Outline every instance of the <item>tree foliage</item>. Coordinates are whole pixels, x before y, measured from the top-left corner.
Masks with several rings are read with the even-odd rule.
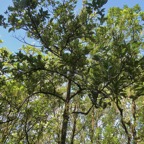
[[[77,0],[53,1],[47,0],[13,0],[13,6],[9,6],[6,12],[8,19],[0,16],[0,24],[9,28],[9,31],[22,30],[26,32],[28,37],[33,38],[41,44],[41,48],[37,48],[31,45],[25,45],[16,53],[12,53],[2,47],[0,51],[0,76],[0,137],[1,143],[26,143],[31,144],[54,143],[63,144],[68,143],[72,144],[87,143],[113,144],[118,143],[118,144],[127,143],[142,144],[144,139],[143,135],[144,127],[143,118],[144,73],[144,59],[141,51],[143,48],[143,20],[144,14],[138,5],[131,8],[124,6],[124,8],[111,8],[105,17],[103,6],[107,2],[106,0],[96,1],[84,1],[81,9],[78,14],[76,11]]]

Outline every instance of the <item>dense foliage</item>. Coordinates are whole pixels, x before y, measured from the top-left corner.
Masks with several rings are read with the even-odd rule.
[[[142,54],[143,44],[143,26],[144,14],[138,5],[132,8],[125,6],[123,9],[115,7],[110,9],[105,17],[103,6],[107,1],[105,0],[98,1],[94,0],[91,2],[83,1],[83,7],[76,13],[77,0],[20,0],[13,0],[13,6],[9,6],[6,12],[7,19],[0,15],[0,24],[9,29],[9,31],[24,30],[29,38],[34,38],[41,46],[40,48],[30,45],[24,45],[19,52],[15,53],[10,52],[4,48],[0,48],[0,139],[0,143],[14,144],[12,143],[42,144],[46,143],[51,144],[55,143],[62,144],[68,143],[73,144],[88,143],[97,144],[142,144],[144,140],[144,83],[144,58]]]

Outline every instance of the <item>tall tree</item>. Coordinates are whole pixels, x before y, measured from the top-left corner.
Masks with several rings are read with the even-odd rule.
[[[29,52],[25,55],[20,51],[16,56],[12,57],[12,63],[15,67],[11,70],[15,76],[16,79],[25,80],[25,86],[28,91],[28,98],[34,94],[39,94],[50,95],[55,97],[63,102],[64,106],[63,119],[61,131],[61,138],[60,143],[65,143],[68,129],[68,124],[70,112],[70,105],[73,98],[81,93],[85,90],[85,86],[81,86],[81,82],[85,73],[87,72],[86,63],[87,54],[91,51],[84,45],[87,43],[87,39],[92,39],[93,30],[96,26],[97,17],[95,17],[95,12],[100,15],[99,20],[103,21],[104,17],[103,12],[105,10],[100,8],[108,1],[95,1],[89,2],[85,1],[84,4],[85,5],[78,14],[75,14],[75,10],[77,1],[75,0],[60,1],[56,0],[55,1],[37,0],[13,0],[13,6],[8,7],[8,11],[6,12],[8,15],[8,22],[5,24],[4,19],[1,15],[1,23],[5,26],[10,26],[9,31],[14,31],[18,29],[22,29],[26,31],[28,37],[33,38],[39,41],[42,46],[41,53],[45,53],[48,57],[43,59],[40,54],[34,56]],[[26,141],[29,143],[30,139],[28,138],[29,134],[28,132],[29,128],[25,128]],[[59,87],[63,86],[64,84],[66,88],[63,94],[59,92]],[[26,120],[25,126],[27,124],[28,118]],[[13,58],[15,60],[13,63]]]

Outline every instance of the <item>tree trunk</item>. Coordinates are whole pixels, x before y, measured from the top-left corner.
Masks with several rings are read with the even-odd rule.
[[[74,144],[74,139],[76,128],[77,118],[77,114],[74,114],[74,120],[72,134],[71,139],[71,143],[69,144]],[[76,104],[74,110],[75,112],[76,109]]]
[[[62,132],[61,130],[61,144],[65,144],[66,142],[67,129],[68,125],[69,117],[69,109],[70,105],[69,107],[70,102],[69,104],[71,89],[71,80],[68,81],[67,89],[67,93],[66,98],[65,107],[63,115]]]
[[[136,127],[135,129],[136,125],[135,126],[136,122],[136,105],[134,99],[132,102],[132,110],[133,120],[133,124],[131,124],[131,129],[133,141],[133,144],[137,144],[136,135]]]
[[[93,140],[94,136],[94,122],[95,124],[94,117],[94,109],[93,107],[92,113],[91,126],[91,144],[95,143],[94,142]]]

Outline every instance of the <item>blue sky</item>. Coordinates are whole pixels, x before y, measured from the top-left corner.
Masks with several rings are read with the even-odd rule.
[[[4,29],[5,28],[0,27],[0,39],[2,39],[4,41],[3,44],[0,44],[0,47],[7,47],[10,51],[15,52],[24,44],[20,42],[15,38],[15,36],[19,37],[22,36],[26,36],[24,35],[26,34],[21,31],[17,31],[15,34],[14,32],[8,33],[8,30]],[[144,12],[144,0],[108,0],[107,4],[104,7],[106,8],[106,12],[107,12],[109,8],[114,6],[121,7],[122,9],[123,5],[128,5],[129,7],[133,7],[134,5],[139,4]],[[9,5],[12,5],[12,0],[1,0],[0,14],[2,14],[6,9]],[[81,7],[81,4],[82,0],[78,0],[79,5],[77,6]],[[35,41],[31,40],[28,42],[32,43]]]

